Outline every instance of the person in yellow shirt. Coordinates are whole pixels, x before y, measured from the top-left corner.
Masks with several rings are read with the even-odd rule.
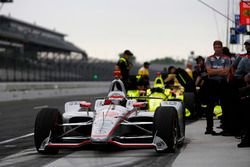
[[[138,76],[140,81],[143,81],[144,85],[143,83],[145,89],[146,89],[150,88],[149,77],[149,69],[150,63],[148,62],[144,62],[143,67],[141,67],[138,71]]]
[[[186,69],[185,70],[192,79],[193,79],[193,76],[192,65],[189,61],[186,65]]]

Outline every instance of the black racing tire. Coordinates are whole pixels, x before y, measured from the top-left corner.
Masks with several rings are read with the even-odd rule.
[[[44,154],[56,154],[59,152],[59,148],[53,147],[45,147],[43,151],[39,149],[43,141],[49,136],[49,135],[51,131],[51,138],[52,142],[57,142],[60,140],[56,138],[62,134],[63,134],[63,127],[58,125],[63,123],[62,119],[62,115],[57,109],[51,108],[44,108],[37,114],[35,122],[34,137],[34,141],[36,149],[39,153]]]
[[[178,124],[177,112],[175,108],[173,107],[158,107],[155,112],[154,114],[153,125],[153,134],[159,137],[166,143],[167,147],[167,149],[161,151],[155,150],[158,152],[175,152],[176,147],[177,145],[178,129],[179,129]]]
[[[195,94],[191,92],[184,92],[184,107],[188,109],[191,113],[191,118],[194,118],[196,116],[195,105]]]

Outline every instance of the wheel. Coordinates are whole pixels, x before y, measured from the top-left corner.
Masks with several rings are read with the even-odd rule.
[[[194,93],[189,92],[185,92],[184,95],[184,104],[185,108],[186,108],[191,112],[191,116],[193,119],[196,115],[195,106],[195,97]]]
[[[161,138],[167,146],[168,147],[160,150],[156,148],[156,151],[159,152],[175,152],[176,144],[177,144],[178,128],[177,110],[173,107],[158,107],[155,112],[154,114],[153,125],[153,132],[154,136]]]
[[[59,140],[55,137],[57,137],[63,134],[63,127],[58,125],[61,124],[62,124],[62,116],[60,112],[56,109],[50,108],[44,108],[46,109],[42,109],[37,115],[35,122],[34,137],[34,141],[36,148],[39,153],[46,154],[57,154],[59,150],[59,148],[53,148],[45,147],[42,149],[39,148],[43,147],[43,143],[47,137],[48,138],[50,135],[50,141],[55,142]]]

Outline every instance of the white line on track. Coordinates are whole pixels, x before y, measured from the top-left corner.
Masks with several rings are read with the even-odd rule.
[[[35,135],[33,134],[35,133],[31,133],[21,136],[10,139],[3,141],[0,142],[0,146],[2,144],[4,144],[17,140],[21,139]]]
[[[37,109],[48,108],[48,105],[42,105],[44,106],[39,106],[33,107],[33,109]]]

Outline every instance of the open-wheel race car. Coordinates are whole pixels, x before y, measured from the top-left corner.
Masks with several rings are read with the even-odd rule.
[[[158,152],[162,152],[175,151],[176,147],[184,142],[185,132],[184,109],[182,101],[162,101],[154,113],[144,109],[147,102],[139,102],[135,99],[129,99],[126,95],[123,83],[119,78],[112,81],[107,97],[97,99],[92,110],[91,108],[92,104],[85,101],[71,101],[66,103],[64,112],[62,115],[57,109],[49,108],[43,108],[37,115],[35,123],[34,136],[35,145],[38,152],[44,154],[51,154],[58,153],[60,148],[71,147],[80,147],[87,144],[100,145],[106,145],[110,144],[125,148],[129,148],[133,147],[138,148],[154,148]]]
[[[190,115],[194,115],[194,94],[190,92],[185,92],[185,88],[181,85],[179,84],[173,85],[170,87],[166,87],[164,82],[160,75],[159,75],[155,78],[154,83],[154,84],[152,88],[147,90],[147,93],[146,93],[149,98],[147,99],[148,103],[148,110],[151,111],[155,111],[155,109],[159,106],[162,101],[182,101],[185,109],[185,114],[186,118],[192,116]],[[160,99],[155,99],[151,97],[160,97]]]
[[[195,111],[195,100],[194,93],[185,91],[185,88],[180,84],[179,83],[166,87],[165,83],[162,78],[160,74],[161,73],[157,73],[157,77],[154,80],[153,86],[152,87],[145,90],[141,90],[135,89],[136,87],[132,90],[128,90],[127,93],[128,98],[134,98],[140,101],[146,101],[147,103],[147,110],[151,112],[157,111],[156,110],[156,108],[159,107],[162,101],[179,101],[183,102],[185,110],[185,118],[192,117],[196,114]]]

